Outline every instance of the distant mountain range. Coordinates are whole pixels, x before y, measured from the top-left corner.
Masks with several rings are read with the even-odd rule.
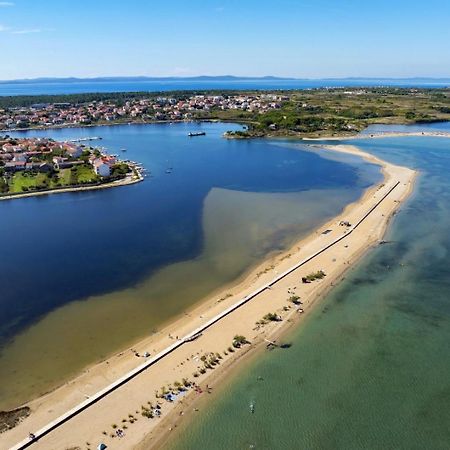
[[[450,78],[417,77],[405,78],[397,78],[357,77],[335,78],[319,78],[315,79],[307,78],[283,77],[270,76],[256,77],[246,77],[227,75],[222,76],[204,76],[182,77],[158,77],[136,76],[127,77],[123,76],[109,77],[77,78],[78,77],[58,78],[39,78],[27,79],[5,80],[0,80],[0,84],[21,84],[64,83],[81,83],[85,82],[89,83],[102,82],[146,82],[189,81],[193,82],[198,81],[226,81],[230,82],[237,81],[284,81],[282,80],[304,82],[313,81],[328,81],[332,82],[341,81],[370,81],[387,82],[391,81],[400,82],[429,83],[450,83]]]

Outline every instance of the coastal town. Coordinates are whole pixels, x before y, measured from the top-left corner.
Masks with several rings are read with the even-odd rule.
[[[199,113],[208,113],[213,109],[223,111],[243,111],[263,113],[275,109],[279,109],[284,101],[288,100],[288,96],[266,93],[261,94],[217,95],[192,95],[183,99],[170,96],[160,96],[149,98],[133,98],[122,103],[113,100],[78,103],[67,102],[61,103],[35,103],[26,107],[0,108],[0,130],[32,128],[37,127],[44,128],[48,127],[86,125],[128,121],[168,121],[191,120],[198,118]]]
[[[213,121],[236,122],[244,124],[246,129],[226,134],[232,138],[247,138],[268,136],[295,137],[352,136],[372,124],[411,124],[436,122],[450,119],[450,90],[445,88],[437,90],[409,88],[376,87],[370,88],[347,88],[326,88],[292,91],[204,91],[192,93],[182,91],[163,93],[139,92],[78,94],[0,97],[0,130],[7,132],[14,130],[56,128],[121,124],[164,123],[199,121]]]
[[[136,176],[135,169],[129,162],[121,161],[115,156],[109,155],[100,149],[69,141],[61,142],[46,138],[14,138],[7,136],[0,136],[0,195],[13,195],[43,191],[56,190],[64,188],[102,185]]]
[[[450,57],[450,0],[306,1],[116,1],[0,0],[0,219],[0,450],[450,450]]]

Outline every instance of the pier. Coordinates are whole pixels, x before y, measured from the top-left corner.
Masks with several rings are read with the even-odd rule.
[[[74,139],[70,139],[69,142],[74,142],[72,143],[88,141],[100,140],[103,138],[94,136],[92,137],[86,137]]]

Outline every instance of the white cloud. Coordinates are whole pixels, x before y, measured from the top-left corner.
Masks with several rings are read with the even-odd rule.
[[[7,7],[14,6],[14,3],[13,2],[1,1],[0,2],[0,7]]]
[[[2,25],[0,25],[0,32],[8,31],[9,29],[9,28]]]
[[[43,31],[42,29],[21,29],[23,30],[18,30],[12,31],[12,34],[26,34],[39,33]]]

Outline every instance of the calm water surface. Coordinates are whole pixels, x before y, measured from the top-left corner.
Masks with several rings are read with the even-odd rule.
[[[265,79],[205,80],[113,80],[93,81],[88,79],[68,82],[55,81],[51,82],[46,81],[26,83],[28,82],[12,83],[4,82],[0,83],[0,96],[34,95],[70,94],[97,92],[159,92],[181,90],[199,91],[204,90],[261,90],[311,89],[327,87],[384,86],[433,88],[443,88],[450,85],[448,80],[437,80],[366,79],[333,79],[289,80]]]
[[[23,132],[22,136],[48,136],[58,139],[100,135],[104,140],[95,142],[122,156],[142,162],[151,175],[144,182],[131,186],[107,190],[19,199],[0,202],[0,246],[2,253],[0,264],[1,307],[0,326],[0,407],[11,407],[50,388],[87,365],[158,329],[162,323],[178,315],[221,286],[236,279],[268,254],[281,250],[359,197],[365,188],[380,179],[379,168],[351,157],[337,161],[319,153],[301,151],[291,143],[280,141],[234,141],[220,138],[223,132],[238,125],[222,124],[178,124],[174,125],[140,125]],[[189,139],[187,132],[204,129],[207,136]],[[172,174],[165,174],[169,167],[173,168]]]
[[[267,352],[217,398],[196,416],[197,420],[184,430],[180,439],[169,445],[172,450],[209,449],[408,449],[450,449],[450,443],[450,210],[450,140],[439,138],[408,138],[350,141],[384,159],[419,169],[421,174],[414,194],[396,217],[387,237],[389,244],[378,247],[322,302],[299,329],[285,339],[293,344],[290,349]],[[255,405],[255,413],[251,414],[249,406],[252,401]],[[440,129],[450,130],[449,124],[441,124]]]

